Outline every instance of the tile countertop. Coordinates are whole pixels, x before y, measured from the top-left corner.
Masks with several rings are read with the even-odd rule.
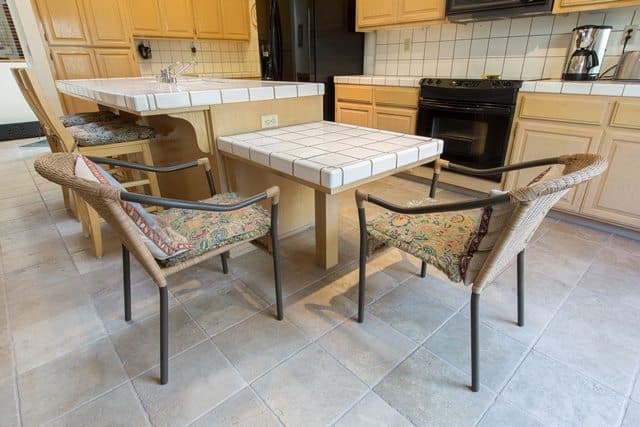
[[[87,99],[103,104],[137,113],[141,113],[165,109],[176,109],[230,103],[246,102],[320,95],[324,95],[324,84],[318,83],[276,82],[249,80],[208,78],[182,78],[177,84],[159,83],[153,78],[136,78],[89,79],[83,80],[58,80],[56,84],[59,90],[68,95]]]
[[[586,82],[576,82],[564,81],[557,79],[549,79],[551,80],[524,81],[520,92],[556,93],[588,95],[640,97],[640,81],[636,82],[605,80]],[[336,76],[333,82],[343,84],[351,84],[393,86],[419,87],[419,83],[422,78],[410,77],[386,76]]]
[[[418,162],[439,155],[443,148],[443,140],[378,130],[323,121],[218,138],[218,149],[312,183],[329,189],[333,189]]]

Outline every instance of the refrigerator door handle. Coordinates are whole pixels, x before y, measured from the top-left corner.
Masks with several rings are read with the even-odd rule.
[[[315,60],[312,49],[313,49],[312,42],[312,26],[311,24],[312,12],[311,8],[307,8],[307,33],[308,41],[307,50],[309,69],[310,81],[316,81],[315,64]]]

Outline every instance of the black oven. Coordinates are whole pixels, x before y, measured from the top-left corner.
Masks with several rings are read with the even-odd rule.
[[[517,94],[522,82],[503,80],[462,80],[440,79],[424,79],[421,83],[421,92],[418,116],[417,134],[441,139],[445,142],[441,158],[466,166],[483,169],[503,166],[505,161]],[[501,182],[501,174],[484,177],[493,181]]]
[[[459,22],[467,20],[486,19],[505,17],[550,13],[552,8],[553,0],[447,0],[446,5],[446,15],[450,20]]]

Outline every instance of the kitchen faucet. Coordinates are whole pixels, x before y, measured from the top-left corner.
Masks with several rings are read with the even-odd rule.
[[[197,61],[193,60],[194,61],[184,64],[179,61],[172,64],[160,70],[160,76],[156,77],[158,81],[164,83],[177,83],[180,76],[186,71],[197,64]]]

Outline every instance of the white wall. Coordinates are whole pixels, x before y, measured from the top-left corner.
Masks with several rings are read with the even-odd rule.
[[[11,68],[24,67],[27,65],[23,62],[18,63],[10,62],[0,62],[0,92],[2,95],[2,100],[0,103],[0,124],[9,124],[36,121],[36,118],[28,105],[24,99],[10,71]]]
[[[613,26],[601,71],[617,63],[622,49],[622,36],[625,24],[640,24],[640,8],[624,8],[606,11],[588,12],[497,20],[464,24],[446,24],[399,30],[379,30],[371,43],[375,43],[375,54],[373,70],[375,75],[424,76],[462,78],[478,78],[483,74],[499,74],[508,79],[560,78],[573,27],[589,24]],[[638,50],[640,46],[628,45],[627,50]]]

